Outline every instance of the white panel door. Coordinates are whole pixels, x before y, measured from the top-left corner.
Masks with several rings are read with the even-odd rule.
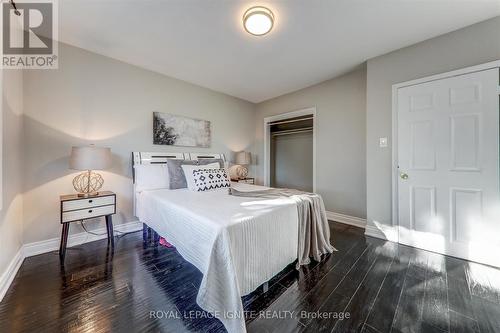
[[[398,152],[399,180],[398,185],[399,239],[400,243],[500,267],[500,213],[499,178],[499,70],[496,68],[401,88],[397,91],[398,119]]]

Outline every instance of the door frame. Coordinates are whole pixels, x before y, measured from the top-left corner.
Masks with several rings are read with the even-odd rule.
[[[271,139],[269,123],[272,122],[301,116],[312,115],[313,117],[313,192],[316,192],[316,145],[317,120],[316,113],[316,107],[311,107],[267,117],[264,118],[264,186],[270,186],[270,150]]]
[[[398,158],[398,102],[397,93],[399,88],[411,86],[452,77],[496,68],[500,68],[500,60],[490,62],[481,64],[443,73],[399,83],[392,85],[392,222],[392,227],[398,227],[398,242],[399,240],[399,198],[398,187],[399,181]],[[497,88],[500,95],[500,84]]]

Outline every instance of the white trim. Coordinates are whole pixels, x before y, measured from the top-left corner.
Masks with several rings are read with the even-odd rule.
[[[400,88],[438,80],[452,77],[491,69],[500,67],[500,60],[490,62],[439,74],[417,79],[399,83],[392,85],[392,222],[392,227],[399,227],[398,214],[399,199],[398,194],[398,145],[397,147],[398,139],[397,135],[398,127],[398,107],[397,90]]]
[[[317,107],[308,107],[310,108],[306,108],[293,111],[280,114],[267,117],[264,118],[264,120],[269,120],[266,122],[277,121],[292,118],[304,116],[308,115],[312,115],[315,116],[316,108]]]
[[[2,98],[2,103],[0,103],[0,212],[3,208],[3,179],[2,174],[3,176],[3,112],[4,114],[3,107],[3,101],[5,98],[4,96],[5,92],[3,88],[3,82],[4,70],[0,68],[0,95]],[[1,299],[3,297],[0,297],[0,301]],[[0,291],[1,293],[1,289],[0,287]]]
[[[326,211],[326,213],[328,220],[331,220],[337,222],[354,226],[361,228],[365,228],[366,226],[366,219],[361,218],[343,214],[329,211]]]
[[[500,60],[490,62],[468,67],[463,68],[430,76],[403,82],[395,84],[391,87],[396,88],[396,89],[409,86],[443,79],[456,76],[472,73],[500,67]]]
[[[388,240],[388,238],[380,229],[375,226],[368,224],[367,224],[365,228],[365,235],[368,236],[377,238],[385,240]]]
[[[220,154],[202,153],[187,153],[185,154],[186,158],[188,155],[190,160],[209,159],[222,159],[225,163],[226,159],[224,154]]]
[[[0,278],[0,302],[7,292],[19,269],[24,260],[23,247],[21,247],[11,261],[7,268],[3,273]]]
[[[57,250],[59,249],[60,239],[59,237],[50,239],[26,244],[23,246],[25,258],[32,256]],[[95,235],[84,232],[71,235],[68,238],[68,247],[74,246],[107,238],[106,230],[105,226],[91,231],[101,235]],[[124,233],[136,231],[142,229],[142,224],[137,220],[129,223],[113,225],[114,230]]]
[[[166,163],[168,159],[184,159],[188,157],[185,153],[181,153],[159,152],[132,152],[132,162],[133,166],[141,164],[149,164]],[[135,178],[134,181],[135,183]]]
[[[392,153],[391,151],[392,159],[392,185],[391,183],[392,191],[392,213],[391,226],[399,225],[399,204],[398,179],[399,175],[398,158],[398,102],[397,95],[399,87],[393,84],[392,89]]]
[[[316,192],[316,150],[317,124],[316,107],[312,107],[303,109],[285,113],[267,117],[264,118],[264,186],[270,186],[270,174],[269,170],[270,164],[270,151],[269,147],[270,143],[270,133],[268,123],[275,121],[308,115],[313,115],[313,192]]]
[[[16,254],[5,271],[0,277],[0,302],[3,299],[23,262],[25,258],[36,255],[53,251],[58,250],[59,246],[60,238],[52,238],[52,239],[36,242],[26,244],[21,247]],[[68,246],[73,246],[107,238],[106,232],[106,228],[102,227],[91,231],[93,232],[103,234],[101,235],[94,235],[84,232],[68,236]],[[124,233],[137,231],[142,229],[142,223],[137,220],[123,224],[114,225],[114,230]]]
[[[365,230],[365,235],[368,236],[377,238],[394,242],[398,243],[399,239],[399,232],[398,234],[399,227],[395,226],[391,226],[373,221],[368,223],[367,224]]]

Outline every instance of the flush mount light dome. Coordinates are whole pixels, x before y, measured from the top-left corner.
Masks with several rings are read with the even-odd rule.
[[[267,34],[272,28],[274,23],[274,16],[272,12],[268,8],[260,6],[250,7],[244,14],[243,17],[243,23],[245,30],[249,33],[253,35],[260,36]]]

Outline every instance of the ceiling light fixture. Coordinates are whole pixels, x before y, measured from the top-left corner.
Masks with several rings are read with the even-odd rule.
[[[274,14],[268,8],[260,6],[250,7],[244,14],[243,17],[243,25],[246,31],[251,34],[257,36],[261,36],[267,34],[272,29],[274,22]]]

